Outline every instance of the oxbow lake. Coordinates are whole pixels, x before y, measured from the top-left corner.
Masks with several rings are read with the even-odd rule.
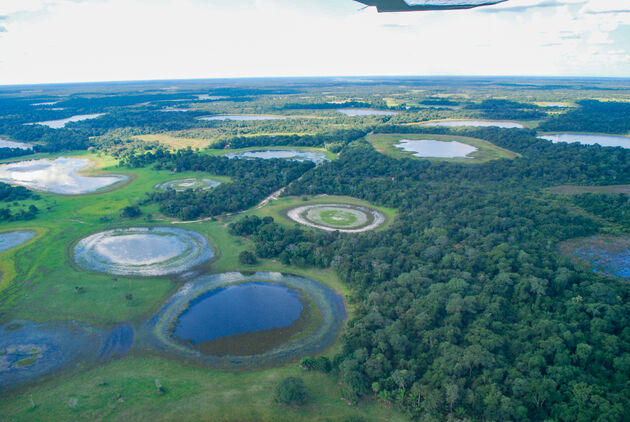
[[[0,138],[0,148],[11,148],[28,149],[32,149],[32,145],[20,142],[15,142]]]
[[[28,230],[24,231],[12,231],[8,232],[0,233],[0,253],[14,248],[23,244],[32,239],[37,234],[33,231]]]
[[[270,159],[286,159],[294,161],[311,161],[317,164],[327,161],[325,153],[321,151],[293,150],[262,150],[258,151],[248,151],[225,155],[229,158]]]
[[[268,120],[280,120],[288,118],[284,116],[258,115],[217,115],[215,116],[209,116],[197,118],[200,120],[213,121],[245,121]]]

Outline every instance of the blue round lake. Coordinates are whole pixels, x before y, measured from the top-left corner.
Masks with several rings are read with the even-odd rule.
[[[255,282],[234,285],[212,290],[191,301],[189,307],[180,315],[173,335],[179,340],[189,342],[193,344],[210,341],[229,336],[290,326],[299,318],[303,309],[298,292],[280,284]]]

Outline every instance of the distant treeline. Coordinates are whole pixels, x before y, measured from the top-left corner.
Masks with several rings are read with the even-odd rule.
[[[534,104],[525,103],[521,103],[513,101],[500,99],[487,99],[478,104],[471,104],[466,106],[466,109],[473,110],[481,110],[483,118],[505,120],[534,120],[546,118],[547,114]]]
[[[548,120],[540,124],[539,128],[543,131],[565,131],[588,132],[619,134],[626,134],[630,133],[630,103],[624,102],[601,102],[594,100],[584,100],[578,102],[580,107],[563,114],[553,116]]]
[[[217,142],[212,144],[211,148],[216,149],[232,148],[233,149],[250,147],[281,146],[326,147],[333,152],[337,152],[345,145],[350,142],[363,137],[370,131],[367,129],[347,129],[345,130],[334,130],[329,132],[313,135],[277,135],[271,136],[267,135],[244,137],[235,137]]]

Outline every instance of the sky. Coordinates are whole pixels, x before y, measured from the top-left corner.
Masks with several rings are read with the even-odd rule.
[[[383,13],[349,0],[0,0],[0,85],[17,84],[161,79],[309,76],[485,75],[630,77],[630,0],[512,0],[493,6],[457,11]]]

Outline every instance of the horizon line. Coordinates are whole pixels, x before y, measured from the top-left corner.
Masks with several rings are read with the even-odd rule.
[[[512,78],[523,79],[590,80],[626,80],[630,81],[630,76],[602,76],[532,75],[355,75],[351,76],[343,75],[329,75],[325,76],[258,76],[224,77],[184,78],[162,79],[164,78],[148,79],[106,80],[63,82],[41,82],[6,84],[0,84],[0,88],[42,86],[56,86],[79,85],[102,84],[116,84],[150,82],[152,83],[169,82],[238,81],[253,80],[263,81],[264,80],[277,80],[338,79],[363,79],[367,78],[382,79],[423,79],[436,78],[459,79],[507,79]]]

